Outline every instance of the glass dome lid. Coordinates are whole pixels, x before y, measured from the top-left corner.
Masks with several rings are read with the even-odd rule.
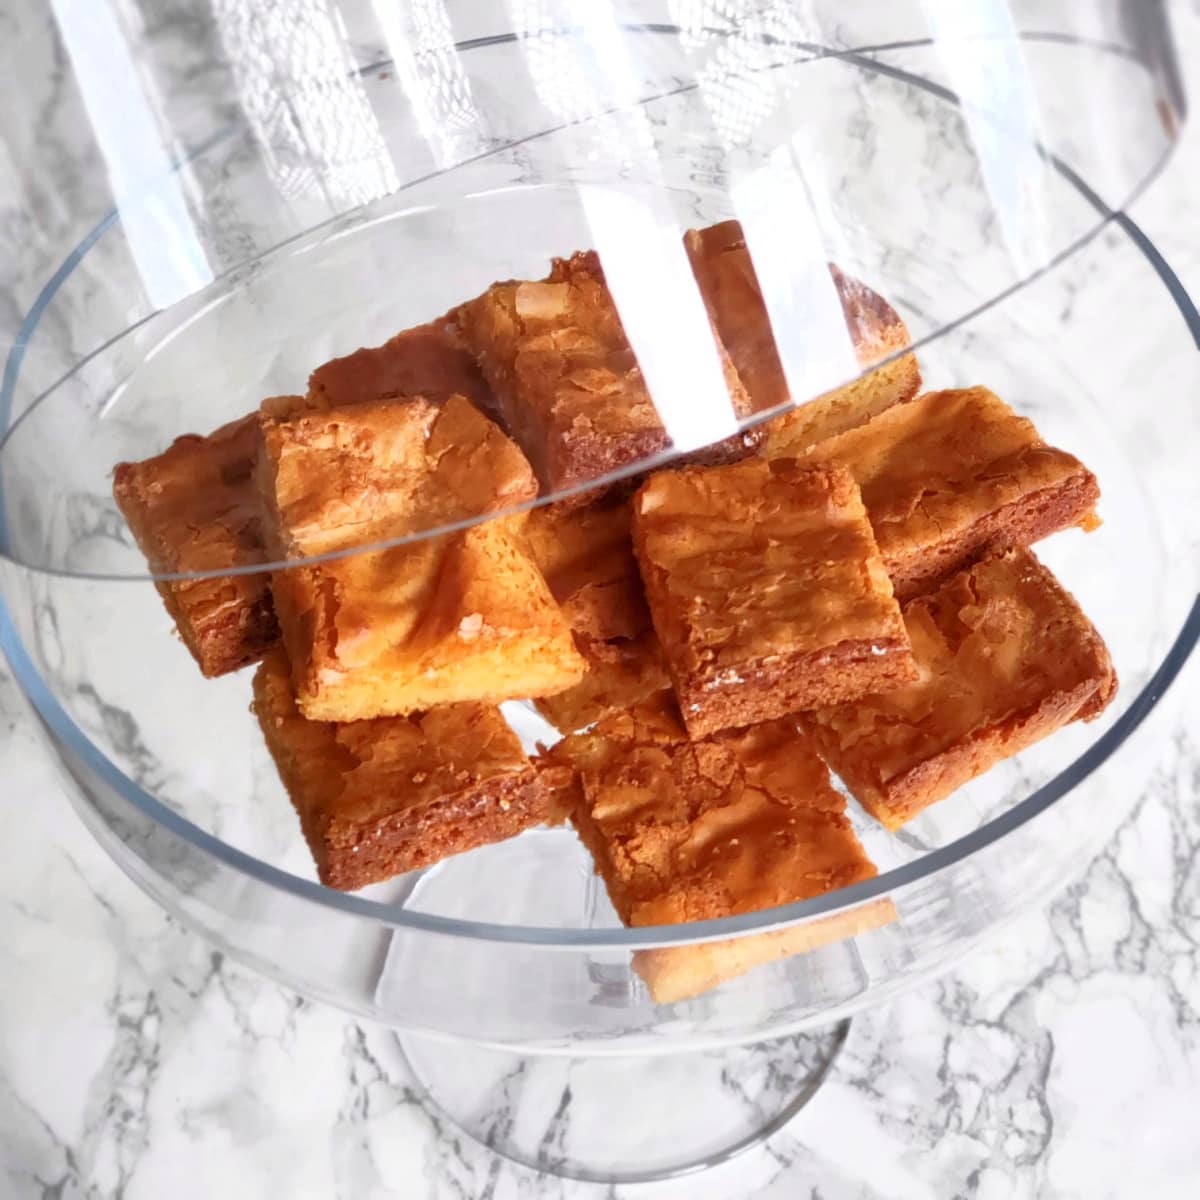
[[[1045,895],[1102,843],[1142,789],[1164,695],[1200,636],[1196,532],[1200,314],[1154,247],[1122,209],[1163,163],[1185,113],[1160,4],[755,3],[673,0],[644,3],[347,3],[271,7],[219,3],[182,48],[151,28],[117,26],[105,6],[64,6],[60,32],[74,69],[67,114],[87,135],[85,178],[111,210],[63,240],[48,264],[28,247],[29,303],[7,338],[0,411],[0,644],[76,786],[80,816],[125,870],[165,907],[273,978],[396,1026],[510,1046],[614,1052],[751,1040],[832,1019],[938,971],[1004,920]],[[1100,483],[1100,529],[1061,528],[1036,551],[1106,642],[1121,689],[1096,721],[1069,723],[892,831],[849,804],[846,820],[879,873],[813,897],[703,920],[621,926],[582,842],[567,829],[541,828],[352,890],[323,885],[262,722],[249,709],[251,652],[214,665],[173,634],[181,594],[275,648],[262,597],[298,578],[356,577],[370,602],[404,583],[437,541],[530,509],[519,529],[604,508],[681,462],[790,462],[821,438],[890,412],[919,412],[917,389],[1000,396],[1011,424],[1036,423],[1037,451],[1074,455]],[[650,997],[636,956],[709,942],[757,946],[866,911],[877,917],[674,1005]],[[514,690],[503,711],[524,765],[556,731]],[[184,533],[163,550],[145,513],[167,507]],[[195,93],[191,68],[216,62],[224,86]],[[37,170],[19,181],[31,211],[48,191]],[[346,639],[360,650],[376,630],[360,620]]]
[[[1161,4],[1058,5],[915,3],[860,6],[667,0],[656,4],[511,3],[495,29],[468,29],[461,6],[344,5],[341,28],[306,8],[286,30],[218,8],[207,32],[224,56],[229,102],[189,105],[148,30],[115,32],[99,17],[63,20],[62,36],[76,66],[74,103],[92,131],[97,182],[111,192],[113,209],[70,250],[12,336],[0,391],[0,551],[13,562],[46,571],[99,578],[221,577],[421,539],[513,509],[561,501],[677,461],[735,457],[791,419],[794,447],[802,444],[813,397],[852,396],[855,379],[903,371],[908,358],[1013,294],[1095,235],[1156,173],[1185,111]],[[112,488],[114,467],[160,455],[179,435],[205,435],[267,407],[284,427],[301,411],[370,398],[465,393],[493,415],[531,463],[536,483],[347,525],[338,536],[273,544],[235,563],[149,564],[128,532]],[[84,42],[95,61],[141,52],[121,109],[85,63]],[[623,436],[598,454],[572,433],[583,426],[614,432]],[[516,320],[517,339],[498,337],[496,317]]]

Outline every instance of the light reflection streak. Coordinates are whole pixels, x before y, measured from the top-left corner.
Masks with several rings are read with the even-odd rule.
[[[950,82],[962,101],[961,111],[979,162],[982,178],[1018,276],[1027,274],[1049,259],[1048,211],[1046,202],[1049,168],[1039,152],[1038,106],[1007,0],[981,0],[969,5],[957,0],[922,0],[922,7]]]
[[[395,75],[411,106],[418,129],[428,144],[434,161],[441,169],[454,164],[477,146],[481,119],[472,96],[470,83],[457,53],[452,25],[443,0],[372,0],[372,5],[385,36]]]
[[[213,0],[213,11],[226,54],[233,69],[239,101],[276,190],[284,197],[302,197],[315,192],[323,196],[332,212],[341,212],[389,193],[400,184],[375,114],[350,63],[337,22],[324,0],[294,0],[287,4],[263,4],[255,0]]]
[[[810,159],[803,140],[804,112],[786,87],[787,74],[763,69],[767,61],[778,61],[779,50],[763,49],[773,41],[815,41],[794,5],[772,4],[739,21],[727,0],[670,0],[672,17],[689,30],[699,59],[698,84],[729,169],[731,197],[759,283],[791,396],[799,403],[857,376],[859,369],[852,339],[830,271],[819,209],[829,209],[822,178],[802,165]]]
[[[214,276],[191,214],[182,184],[162,135],[159,122],[144,88],[126,36],[108,0],[52,0],[52,7],[97,144],[105,162],[123,234],[152,305],[163,309],[208,284]]]
[[[608,4],[597,2],[564,14],[545,0],[509,0],[515,29],[526,36],[526,62],[540,101],[561,121],[586,121],[592,148],[587,158],[603,165],[604,184],[582,184],[578,192],[622,323],[663,424],[677,449],[693,449],[734,433],[738,425],[714,336],[682,243],[683,232],[672,206],[652,127],[640,102],[642,83],[627,39]],[[582,39],[550,33],[569,14],[583,25]],[[619,188],[606,181],[632,176],[642,181],[638,187]]]

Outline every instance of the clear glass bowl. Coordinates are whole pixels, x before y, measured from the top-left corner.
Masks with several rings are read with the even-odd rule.
[[[466,29],[473,5],[421,4],[407,12],[300,4],[285,24],[239,22],[237,5],[220,5],[193,47],[159,45],[153,27],[64,24],[89,172],[111,183],[114,206],[42,279],[11,339],[0,396],[0,642],[70,780],[79,815],[120,865],[158,901],[236,958],[305,993],[404,1029],[519,1054],[626,1055],[741,1045],[826,1025],[936,973],[1084,866],[1138,798],[1164,727],[1166,690],[1200,636],[1197,461],[1200,316],[1165,262],[1120,208],[1155,174],[1184,110],[1158,5],[1039,6],[1035,28],[1016,2],[975,27],[952,5],[759,5],[674,2],[661,5],[515,5],[494,27]],[[791,254],[796,277],[831,258],[889,298],[909,325],[927,387],[987,384],[1095,470],[1104,492],[1099,532],[1059,534],[1038,548],[1107,639],[1123,686],[1100,721],[1070,727],[991,771],[892,836],[853,811],[879,877],[815,900],[722,920],[659,928],[622,929],[572,832],[543,829],[349,895],[322,888],[250,711],[248,672],[205,681],[178,640],[110,494],[113,463],[155,454],[180,433],[209,430],[252,409],[264,395],[300,391],[314,365],[434,316],[500,278],[537,278],[549,257],[592,244],[624,265],[631,340],[680,368],[689,347],[653,320],[677,299],[680,231],[737,214],[758,261]],[[632,964],[635,953],[707,940],[747,938],[883,903],[891,919],[865,932],[765,966],[674,1006],[654,1004]],[[113,115],[80,47],[101,47],[155,103]],[[814,391],[847,380],[845,355],[817,353],[802,326],[775,331]],[[674,428],[676,450],[705,441],[729,414],[694,412]],[[558,737],[525,703],[505,708],[527,745]],[[198,91],[185,66],[204,47],[219,64],[220,83]],[[579,1151],[580,1174],[613,1175],[612,1163]],[[713,1144],[727,1151],[747,1140],[733,1120]],[[661,1166],[706,1160],[706,1143]]]

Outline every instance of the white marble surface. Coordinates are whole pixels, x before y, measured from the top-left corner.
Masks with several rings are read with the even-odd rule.
[[[351,1022],[233,966],[163,914],[120,874],[79,825],[11,680],[0,671],[0,912],[0,1198],[68,1200],[317,1197],[375,1200],[390,1197],[807,1197],[836,1200],[967,1197],[1191,1198],[1200,1187],[1200,728],[1182,727],[1134,811],[1098,861],[1046,911],[1032,912],[949,976],[856,1019],[848,1047],[830,1081],[795,1122],[762,1150],[687,1182],[615,1189],[543,1179],[499,1160],[426,1115],[408,1084],[392,1033]],[[1194,125],[1170,169],[1134,212],[1194,293],[1200,284],[1200,135]],[[1177,13],[1193,94],[1200,92],[1200,5]],[[1200,703],[1200,667],[1193,663],[1178,686]]]

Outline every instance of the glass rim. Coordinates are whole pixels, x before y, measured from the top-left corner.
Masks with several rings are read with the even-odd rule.
[[[521,945],[550,950],[642,950],[748,937],[794,926],[878,900],[896,899],[904,889],[949,869],[993,845],[1040,815],[1095,772],[1119,749],[1155,709],[1200,641],[1200,596],[1195,601],[1159,667],[1112,726],[1068,766],[1016,805],[948,844],[862,882],[804,900],[727,917],[670,925],[585,929],[496,924],[442,916],[333,889],[278,868],[221,840],[167,806],[127,775],[95,745],[61,705],[30,660],[5,603],[0,596],[0,645],[19,685],[50,732],[136,810],[205,855],[263,885],[298,899],[393,928],[476,941]],[[1200,339],[1200,314],[1194,311],[1194,331]]]
[[[3,498],[0,493],[0,560],[46,576],[103,582],[130,581],[176,582],[249,576],[312,565],[413,544],[499,518],[533,510],[667,466],[691,452],[667,449],[592,479],[516,505],[394,537],[351,545],[315,555],[192,571],[82,570],[31,561],[12,552]],[[1143,176],[1132,181],[1129,192],[1113,208],[1060,157],[1036,141],[1037,152],[1096,213],[1096,221],[1041,263],[989,298],[888,355],[861,367],[855,379],[931,344],[1013,297],[1076,253],[1112,224],[1163,169],[1177,144],[1177,129],[1166,132],[1165,145]],[[97,357],[168,310],[156,310],[96,347],[34,398],[10,425],[9,420],[14,392],[33,334],[55,294],[103,235],[121,221],[118,209],[111,209],[64,258],[23,317],[0,374],[0,473],[15,437],[46,401]],[[811,55],[806,61],[837,59],[916,87],[955,108],[963,105],[953,89],[870,55],[934,45],[934,38],[901,39],[848,49],[760,36],[750,39]],[[598,113],[542,129],[493,147],[459,163],[411,179],[385,198],[389,201],[431,181],[520,145],[596,120]],[[1017,40],[1077,45],[1130,59],[1149,69],[1151,64],[1130,46],[1072,35],[1037,30],[1016,32]],[[357,211],[339,214],[280,242],[258,256],[258,261],[281,257],[316,237],[329,235]],[[456,51],[510,44],[538,35],[563,36],[583,31],[581,26],[553,26],[536,34],[507,32],[455,42]],[[233,121],[203,139],[171,163],[172,174],[241,130],[241,122]],[[791,400],[737,420],[734,436],[741,435],[805,403]],[[622,31],[677,35],[682,27],[668,23],[623,22]],[[349,73],[361,77],[386,70],[393,60],[385,56]],[[639,105],[697,88],[692,81],[638,100]],[[1172,87],[1180,118],[1187,114],[1182,89]],[[216,277],[205,290],[221,283],[241,268],[234,267]],[[739,32],[715,31],[734,38]],[[1168,68],[1168,86],[1175,78]]]

